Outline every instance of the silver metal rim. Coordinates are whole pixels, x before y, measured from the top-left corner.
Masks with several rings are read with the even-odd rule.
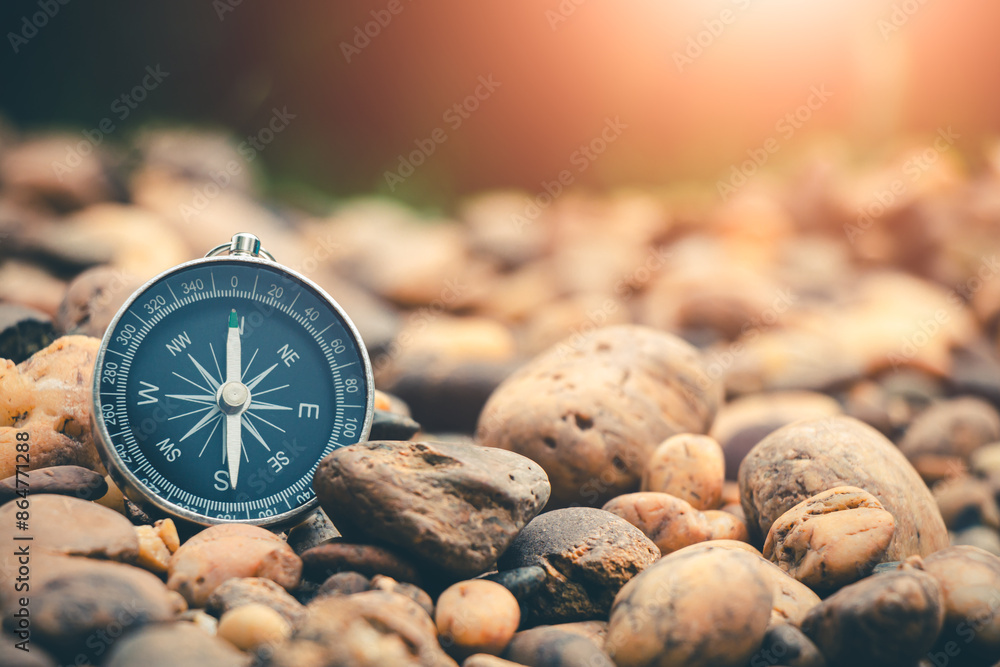
[[[112,319],[102,339],[95,363],[92,384],[92,431],[96,436],[94,440],[99,454],[110,476],[129,500],[145,507],[151,506],[169,515],[203,525],[230,524],[247,524],[268,527],[290,526],[318,507],[320,501],[315,496],[307,503],[286,512],[269,517],[243,520],[218,519],[194,513],[170,502],[149,491],[122,461],[112,443],[99,400],[100,372],[111,337],[117,324],[134,302],[153,285],[172,274],[198,264],[232,261],[263,264],[287,273],[311,288],[333,308],[343,320],[360,353],[366,379],[366,407],[365,420],[360,433],[359,443],[368,440],[374,414],[374,380],[370,359],[363,341],[354,323],[336,300],[320,286],[306,276],[277,262],[267,252],[267,258],[247,255],[224,255],[217,253],[180,264],[158,274],[146,282],[128,298]],[[218,247],[230,248],[228,243]]]

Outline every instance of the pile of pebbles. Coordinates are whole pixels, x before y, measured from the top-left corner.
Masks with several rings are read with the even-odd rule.
[[[124,147],[99,146],[58,170],[76,137],[51,134],[24,137],[5,127],[0,134],[0,653],[2,665],[212,666],[689,667],[984,666],[1000,663],[1000,264],[992,252],[1000,225],[1000,149],[984,150],[974,173],[947,153],[886,205],[876,195],[900,177],[907,152],[875,165],[816,163],[781,183],[759,179],[719,202],[710,185],[593,195],[566,193],[545,207],[523,192],[491,192],[462,201],[452,217],[422,216],[394,201],[351,200],[324,214],[261,204],[252,171],[225,137],[174,130],[149,131]],[[372,440],[336,451],[321,463],[313,482],[323,510],[282,533],[232,523],[203,529],[148,515],[114,487],[96,454],[90,430],[90,380],[100,337],[123,300],[149,277],[224,242],[234,231],[253,231],[279,260],[323,285],[354,318],[371,352],[379,391]],[[17,650],[15,431],[32,433],[31,653]]]

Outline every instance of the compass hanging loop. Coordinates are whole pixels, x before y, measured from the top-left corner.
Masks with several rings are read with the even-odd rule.
[[[217,246],[208,252],[204,257],[212,257],[224,254],[235,255],[243,255],[257,257],[263,257],[275,262],[277,261],[272,254],[262,247],[259,238],[250,233],[236,233],[230,242]]]

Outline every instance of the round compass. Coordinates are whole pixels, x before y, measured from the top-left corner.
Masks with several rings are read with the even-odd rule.
[[[131,296],[112,321],[101,344],[94,375],[94,429],[98,449],[109,472],[131,500],[201,524],[235,522],[265,525],[288,524],[317,506],[311,480],[319,462],[334,449],[367,439],[373,414],[372,368],[359,334],[340,306],[315,283],[274,261],[252,234],[240,234],[205,257],[177,266],[151,280]]]

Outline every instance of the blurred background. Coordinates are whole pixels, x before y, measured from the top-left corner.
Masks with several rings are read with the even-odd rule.
[[[36,0],[3,3],[0,13],[5,34],[0,111],[19,130],[91,130],[107,117],[115,124],[108,142],[122,146],[150,123],[222,128],[241,140],[267,127],[276,108],[295,118],[260,154],[269,193],[304,203],[362,193],[385,193],[424,207],[448,208],[460,196],[488,188],[513,187],[535,190],[571,165],[573,153],[600,133],[609,117],[628,127],[611,148],[574,179],[583,187],[656,186],[687,179],[720,179],[772,136],[780,142],[769,168],[792,164],[832,137],[851,159],[877,159],[910,138],[952,126],[965,150],[1000,126],[1000,43],[996,39],[1000,5],[969,0],[666,0],[512,0],[470,3],[459,0],[373,0],[273,3],[238,0],[91,3]],[[444,133],[412,175],[395,184],[387,175],[438,128]],[[807,119],[776,129],[820,85],[831,94]],[[121,100],[143,81],[148,65],[169,74],[140,100]],[[475,99],[481,76],[497,85]]]

